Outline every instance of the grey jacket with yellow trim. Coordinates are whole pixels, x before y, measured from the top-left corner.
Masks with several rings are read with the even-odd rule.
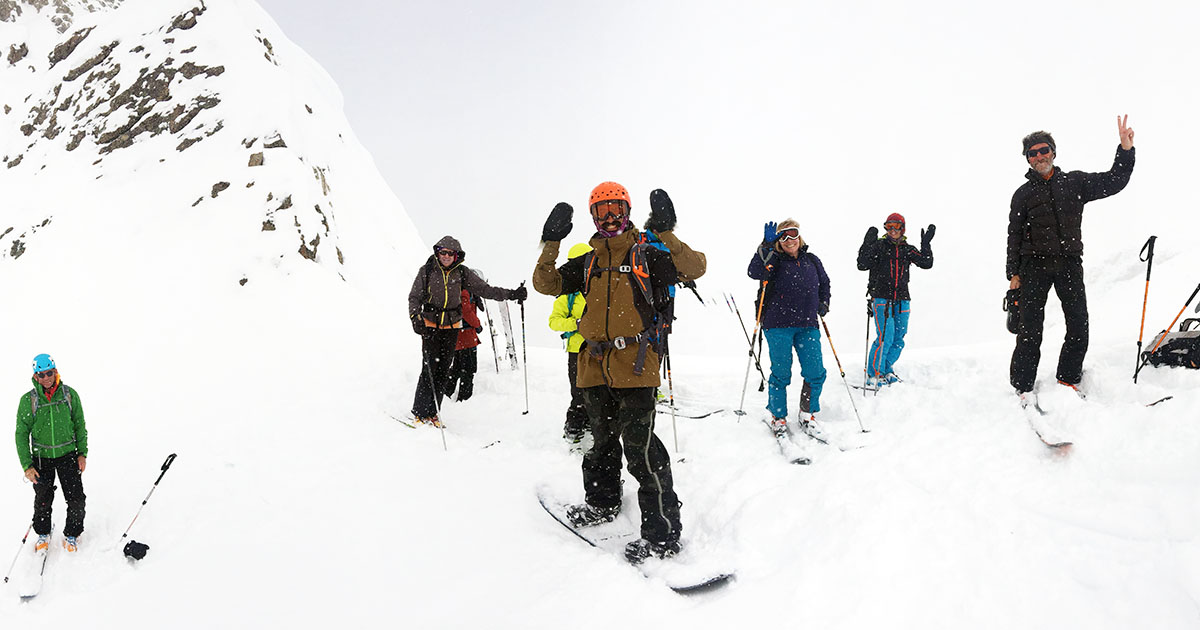
[[[509,289],[493,287],[473,270],[463,264],[465,255],[459,242],[451,236],[444,236],[434,247],[435,251],[440,248],[452,249],[458,253],[455,262],[448,268],[443,268],[437,260],[435,254],[419,269],[408,296],[409,318],[423,317],[427,325],[442,328],[458,328],[462,318],[461,293],[464,288],[469,294],[498,301],[508,300]]]
[[[88,454],[87,433],[83,409],[78,393],[61,382],[60,375],[59,384],[52,397],[48,401],[43,387],[33,378],[33,390],[22,395],[18,405],[15,438],[18,457],[22,470],[26,470],[33,465],[33,458],[56,458],[76,452],[85,458]],[[37,396],[36,416],[33,411],[31,396]]]

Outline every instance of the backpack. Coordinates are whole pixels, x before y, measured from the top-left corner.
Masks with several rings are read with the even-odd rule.
[[[64,401],[56,402],[47,402],[46,405],[56,405],[65,402],[68,408],[69,412],[73,414],[73,408],[71,402],[71,389],[63,383],[60,383],[60,387],[64,390]],[[36,387],[30,390],[29,394],[31,401],[31,415],[36,417],[36,412],[39,405],[39,398]]]
[[[664,350],[671,323],[674,319],[673,310],[673,301],[670,297],[674,282],[670,283],[666,289],[668,296],[662,309],[656,309],[653,292],[664,288],[652,286],[646,254],[653,245],[647,242],[647,235],[643,232],[638,241],[631,246],[622,264],[616,267],[600,268],[596,267],[596,254],[594,250],[587,253],[583,261],[584,275],[582,294],[586,296],[590,290],[590,280],[605,271],[625,273],[629,276],[630,283],[634,288],[634,306],[642,320],[644,329],[639,335],[639,357],[634,368],[634,374],[641,374],[646,345],[651,346],[660,357],[664,356]],[[598,351],[603,349],[603,344],[597,344],[592,347]]]
[[[1183,321],[1176,332],[1163,332],[1156,336],[1150,346],[1151,350],[1143,352],[1142,360],[1154,366],[1179,366],[1195,369],[1200,369],[1200,318],[1188,318]]]

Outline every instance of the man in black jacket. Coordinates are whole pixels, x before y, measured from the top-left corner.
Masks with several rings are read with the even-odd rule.
[[[1025,405],[1030,402],[1040,356],[1045,305],[1049,290],[1053,286],[1062,304],[1066,329],[1056,373],[1057,382],[1079,392],[1083,362],[1088,346],[1088,315],[1081,257],[1083,250],[1081,227],[1084,204],[1120,192],[1128,182],[1134,166],[1133,130],[1128,127],[1127,116],[1117,119],[1120,143],[1111,170],[1101,173],[1065,172],[1052,164],[1057,152],[1054,140],[1046,131],[1033,132],[1023,139],[1023,151],[1030,167],[1026,175],[1027,181],[1013,194],[1009,217],[1006,272],[1011,289],[1021,289],[1020,326],[1010,366],[1010,381]]]

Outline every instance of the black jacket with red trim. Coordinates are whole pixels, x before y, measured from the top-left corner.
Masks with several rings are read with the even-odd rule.
[[[857,266],[859,270],[869,271],[868,293],[872,298],[896,301],[911,299],[909,292],[909,268],[912,263],[923,269],[930,269],[934,263],[931,248],[927,243],[921,250],[908,243],[903,236],[898,242],[884,237],[876,241],[862,244],[858,253]]]

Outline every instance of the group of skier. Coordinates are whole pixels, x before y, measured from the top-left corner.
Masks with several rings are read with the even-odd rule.
[[[587,242],[573,246],[564,265],[556,266],[561,243],[573,229],[571,205],[557,203],[543,226],[543,247],[531,277],[535,291],[556,297],[549,324],[566,339],[571,399],[563,434],[575,444],[590,432],[593,442],[582,458],[585,503],[569,507],[567,516],[577,528],[614,520],[621,509],[621,455],[637,481],[642,536],[625,548],[630,562],[680,551],[680,503],[673,486],[670,455],[654,433],[656,391],[673,317],[674,285],[696,280],[706,272],[706,257],[677,238],[675,206],[664,190],[650,193],[651,210],[642,230],[633,225],[630,193],[620,184],[605,181],[591,192],[588,210],[596,231]],[[1053,164],[1057,148],[1050,133],[1037,131],[1022,139],[1029,180],[1015,192],[1010,207],[1006,269],[1011,289],[1020,289],[1019,326],[1009,376],[1022,405],[1032,403],[1047,293],[1052,286],[1061,300],[1067,329],[1055,376],[1060,384],[1079,392],[1088,340],[1087,306],[1083,280],[1081,226],[1084,203],[1118,193],[1128,183],[1134,163],[1133,130],[1118,116],[1119,146],[1111,169],[1103,173],[1064,172]],[[760,283],[756,319],[767,341],[771,362],[767,408],[774,430],[786,431],[793,351],[799,361],[803,383],[798,403],[801,429],[817,437],[823,433],[816,419],[825,378],[819,325],[831,304],[830,282],[820,259],[808,249],[795,220],[765,224],[763,240],[749,262],[748,275]],[[482,299],[523,301],[528,297],[524,285],[514,289],[495,288],[464,264],[465,252],[456,238],[441,238],[413,281],[408,304],[413,330],[422,337],[422,366],[411,413],[420,422],[438,425],[443,397],[456,390],[459,401],[471,397],[480,324],[472,305]],[[86,425],[78,393],[63,384],[52,357],[40,353],[33,361],[33,389],[20,397],[16,425],[17,456],[35,495],[33,523],[39,551],[49,545],[55,477],[61,482],[67,509],[63,547],[76,551],[86,511],[82,480],[88,454]],[[870,227],[856,256],[858,269],[869,272],[868,290],[876,335],[868,356],[868,387],[883,387],[899,381],[893,369],[902,350],[910,312],[909,267],[931,268],[934,225],[921,230],[919,248],[907,242],[904,216],[893,212],[883,223],[885,235]]]

